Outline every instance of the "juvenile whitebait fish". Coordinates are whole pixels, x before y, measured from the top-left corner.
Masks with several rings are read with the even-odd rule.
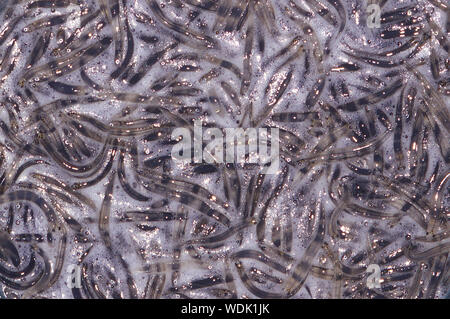
[[[122,61],[123,41],[123,35],[121,23],[121,17],[120,12],[121,8],[120,5],[119,0],[110,0],[108,4],[109,4],[109,10],[107,18],[111,23],[113,31],[113,37],[115,45],[115,57],[114,62],[117,66]]]
[[[223,233],[212,236],[205,237],[197,239],[190,240],[185,243],[183,243],[183,245],[204,244],[208,244],[220,242],[226,240],[233,235],[251,226],[256,224],[256,220],[252,219],[236,226],[232,226],[225,231]]]
[[[154,44],[158,42],[159,42],[159,38],[156,36],[155,36],[142,35],[138,38],[145,42],[150,44]]]
[[[34,269],[36,265],[36,258],[35,253],[31,250],[30,254],[29,263],[22,269],[18,271],[12,271],[2,266],[0,266],[0,274],[1,274],[6,277],[10,278],[15,279],[23,278],[30,274]],[[28,236],[32,236],[31,234],[19,234],[13,239],[16,241],[22,241],[21,239],[24,235],[27,237],[24,239],[28,239]],[[34,238],[35,237],[37,241],[40,241],[41,235],[39,234],[34,234]],[[13,260],[14,265],[17,267],[21,264],[20,263],[16,265],[17,261],[15,258],[17,256],[11,256],[14,258]],[[10,244],[8,237],[3,239],[8,241],[9,242],[4,242],[2,243]]]
[[[430,66],[433,77],[436,80],[440,78],[439,61],[439,59],[436,52],[434,48],[432,48],[430,54]]]
[[[411,159],[410,168],[411,174],[415,175],[414,174],[418,164],[419,141],[420,130],[422,129],[423,125],[423,112],[419,110],[417,113],[412,129],[411,135],[410,148]]]
[[[199,82],[207,82],[213,79],[218,77],[220,74],[220,70],[217,68],[212,68],[212,69],[200,77]]]
[[[438,245],[431,248],[427,250],[420,252],[418,252],[412,251],[411,247],[408,247],[405,251],[405,255],[407,255],[409,259],[410,259],[417,262],[431,258],[437,256],[448,254],[450,250],[450,244],[448,243],[444,243],[439,245]]]
[[[110,143],[105,143],[102,149],[96,158],[91,162],[87,164],[83,165],[76,164],[67,159],[61,154],[60,150],[56,149],[53,143],[46,137],[41,137],[40,141],[42,145],[47,152],[52,158],[55,161],[63,168],[74,174],[87,173],[88,175],[84,177],[88,177],[95,173],[95,169],[99,167],[104,159],[106,154]],[[45,131],[45,129],[42,130]]]
[[[134,189],[128,182],[125,173],[124,163],[125,157],[125,151],[122,150],[120,153],[118,167],[118,175],[119,181],[123,189],[133,198],[139,201],[148,201],[150,198],[141,194]]]
[[[409,54],[408,53],[407,59],[410,59],[416,56],[421,51],[431,38],[431,34],[428,32],[424,32],[420,40],[417,44],[413,51]]]
[[[417,20],[413,18],[411,18],[410,23],[404,23],[405,27],[397,28],[389,28],[385,30],[381,33],[381,37],[386,40],[389,39],[403,38],[404,37],[416,36],[423,30],[423,26],[411,26],[409,25],[414,24],[418,21]]]
[[[260,298],[266,298],[275,299],[282,298],[283,295],[279,293],[269,292],[261,289],[254,285],[252,281],[249,277],[247,273],[243,268],[242,262],[238,261],[235,264],[236,268],[241,279],[241,280],[248,290],[255,295]]]
[[[425,96],[435,103],[428,103],[427,99],[423,100],[431,114],[434,119],[443,124],[448,133],[450,130],[450,126],[449,122],[450,116],[448,108],[444,107],[445,104],[442,98],[433,88],[429,82],[423,75],[419,73],[416,69],[409,65],[407,65],[407,69],[415,75],[417,79],[421,82],[422,87],[422,91],[425,95]]]
[[[99,32],[105,25],[105,21],[102,21],[93,26],[89,28],[86,28],[87,25],[98,17],[100,13],[100,10],[98,10],[82,18],[80,25],[63,43],[52,52],[54,56],[60,56],[63,52],[70,53],[74,48],[79,47],[81,42],[86,40],[92,38],[93,34],[95,31]]]
[[[450,44],[446,36],[442,31],[440,27],[435,23],[429,14],[427,14],[426,17],[427,21],[429,24],[434,33],[436,38],[441,46],[447,53],[447,55],[450,51]]]
[[[288,170],[286,167],[283,171],[283,175],[281,180],[273,190],[270,196],[267,200],[264,206],[259,213],[258,219],[256,227],[256,232],[257,238],[260,243],[262,243],[265,241],[266,223],[267,216],[267,212],[272,201],[278,196],[285,185],[285,183],[287,176]]]
[[[4,54],[0,63],[0,72],[6,70],[7,66],[9,66],[10,57],[13,49],[15,47],[17,40],[17,36],[10,41],[10,42]]]
[[[218,26],[221,25],[227,16],[231,8],[231,1],[221,1],[223,2],[219,4],[217,8],[216,13],[217,16],[213,25],[213,29],[217,29]]]
[[[46,18],[40,19],[30,24],[23,28],[23,31],[27,33],[29,32],[33,32],[41,28],[44,28],[62,24],[66,22],[70,14],[63,14],[65,15],[60,15],[49,17],[51,18]]]
[[[15,102],[11,101],[6,101],[5,107],[9,117],[10,127],[11,125],[11,131],[15,134],[17,134],[18,130],[18,125],[17,118],[14,112],[9,105],[13,104],[12,105],[16,110],[18,109],[18,105]]]
[[[86,94],[86,90],[85,87],[81,86],[76,86],[67,84],[60,82],[52,81],[47,84],[54,90],[62,94],[69,95],[81,95]]]
[[[190,87],[173,87],[171,90],[171,94],[176,97],[185,96],[192,97],[200,95],[202,92],[202,90],[196,88]]]
[[[151,0],[147,0],[153,13],[154,13],[163,24],[171,30],[186,36],[192,37],[197,40],[202,41],[206,47],[210,48],[214,48],[218,46],[217,41],[210,37],[196,32],[189,29],[177,23],[172,21],[166,17],[159,6],[156,1]]]
[[[289,3],[290,6],[298,13],[305,17],[309,18],[313,16],[313,13],[312,13],[306,9],[298,5],[292,0],[290,0]]]
[[[296,264],[285,285],[285,291],[288,297],[290,297],[296,293],[303,285],[311,268],[312,260],[316,255],[325,235],[325,214],[321,203],[319,204],[320,216],[317,232],[314,238],[304,253],[300,261]]]
[[[127,42],[127,50],[125,54],[124,58],[120,65],[112,74],[111,72],[111,78],[114,79],[118,78],[126,69],[129,65],[131,62],[133,56],[134,50],[134,38],[132,33],[130,30],[130,26],[127,18],[126,21],[126,25],[125,23],[126,28]],[[120,59],[116,59],[116,61],[120,61]],[[119,53],[115,54],[119,56]]]
[[[19,16],[9,21],[5,26],[0,32],[0,46],[3,45],[8,38],[11,33],[15,30],[15,28],[17,25],[22,19],[28,17],[25,15],[21,16]]]
[[[149,293],[147,295],[147,288],[146,291],[146,296],[144,296],[149,298],[147,299],[159,299],[161,296],[163,292],[164,286],[166,279],[166,275],[164,274],[160,275],[158,274],[153,277],[153,278],[152,282],[148,289]]]
[[[173,127],[173,124],[164,124],[158,123],[156,119],[151,119],[146,121],[142,121],[141,125],[134,126],[130,125],[111,125],[107,125],[96,119],[82,114],[71,112],[70,116],[78,119],[83,122],[88,123],[93,126],[109,135],[118,136],[133,136],[147,134],[151,131],[158,130],[165,127]]]
[[[275,245],[276,247],[280,247],[281,243],[281,227],[280,220],[278,217],[275,221],[271,231],[272,233],[271,239],[274,246]]]
[[[198,8],[204,10],[213,11],[213,12],[217,11],[218,6],[217,2],[210,0],[186,0],[185,2],[190,5]]]
[[[311,153],[316,154],[321,153],[327,149],[337,141],[339,140],[339,138],[348,134],[350,130],[348,125],[344,125],[341,127],[337,128],[334,130],[329,132],[328,135],[324,136],[321,137],[318,142],[313,149]]]
[[[0,235],[1,247],[0,245],[1,253],[2,257],[6,260],[11,260],[13,265],[17,268],[20,264],[20,260],[19,253],[17,249],[12,242],[7,233],[1,232]]]
[[[162,157],[158,157],[151,159],[146,160],[143,162],[144,166],[145,166],[151,169],[154,169],[161,166],[165,165],[171,158],[170,156],[160,156]]]
[[[241,204],[241,184],[238,172],[236,166],[226,165],[223,170],[224,186],[225,197],[229,200],[232,200],[234,203],[236,208],[239,208]]]
[[[63,8],[68,6],[73,3],[74,4],[78,4],[78,1],[74,0],[39,0],[31,2],[27,5],[27,9],[44,8]]]
[[[74,205],[75,203],[71,198],[64,194],[60,192],[49,187],[45,188],[35,185],[32,183],[20,182],[16,184],[16,185],[22,188],[26,188],[39,191],[43,191],[44,192],[49,194],[47,195],[53,196],[67,203]]]
[[[40,82],[52,80],[74,71],[82,67],[95,58],[108,48],[112,41],[111,37],[105,37],[105,38],[94,44],[86,48],[72,54],[68,57],[59,58],[42,66],[32,68],[24,74],[23,80],[25,81]]]
[[[162,50],[157,52],[149,57],[141,67],[139,72],[131,76],[129,81],[130,85],[134,85],[138,83],[146,74],[152,67],[155,64],[169,51],[177,47],[178,43],[175,42],[173,43]]]
[[[166,75],[156,80],[152,83],[151,89],[156,92],[161,90],[171,84],[178,78],[179,74],[177,73],[173,75]]]
[[[288,45],[283,48],[277,53],[273,56],[268,58],[264,64],[263,63],[263,67],[266,67],[269,63],[273,63],[273,61],[277,60],[277,59],[286,54],[293,48],[297,47],[296,46],[301,44],[301,38],[300,36],[296,36]]]
[[[151,222],[158,221],[165,221],[182,220],[186,220],[186,214],[182,213],[164,212],[149,210],[145,211],[131,211],[125,212],[123,217],[119,220],[128,222],[141,221]]]
[[[379,91],[375,93],[351,102],[339,105],[337,108],[349,112],[354,112],[358,110],[363,106],[367,104],[374,104],[379,102],[391,96],[397,92],[403,85],[401,78],[387,88]]]
[[[26,162],[19,167],[18,167],[13,176],[8,174],[7,173],[4,181],[5,185],[7,183],[14,184],[23,172],[30,167],[37,165],[43,164],[50,165],[48,162],[41,160],[31,160],[27,162]],[[15,164],[11,166],[15,168]]]
[[[10,140],[14,142],[19,149],[22,149],[29,153],[33,155],[41,156],[45,156],[44,152],[37,146],[33,144],[27,144],[25,143],[12,132],[6,124],[5,122],[1,121],[0,122],[0,127],[4,133]]]
[[[444,273],[439,270],[447,268],[446,267],[446,266],[448,259],[448,253],[435,258],[434,257],[434,262],[432,267],[432,276],[429,282],[426,292],[426,298],[430,299],[434,298],[438,287],[438,285],[441,280],[442,277],[443,279]]]
[[[160,181],[167,185],[172,185],[178,189],[182,189],[187,191],[195,195],[206,198],[213,203],[217,204],[225,209],[228,209],[229,205],[203,187],[195,183],[186,180],[176,179],[171,178],[169,175],[163,174],[153,170],[148,170],[144,169],[139,171],[139,173],[147,177],[151,177]]]
[[[161,195],[166,196],[181,203],[191,207],[195,209],[209,217],[227,226],[230,224],[229,218],[219,211],[213,208],[207,204],[201,199],[189,193],[170,189],[163,184],[150,181],[150,182],[140,180],[140,181],[144,188],[145,188],[151,192],[155,192]]]
[[[110,171],[114,162],[115,157],[117,152],[117,142],[115,141],[114,140],[111,150],[109,150],[109,158],[106,163],[106,164],[100,173],[96,177],[89,181],[76,183],[72,185],[72,188],[76,190],[88,187],[95,185],[99,182],[105,178],[105,177]]]
[[[414,87],[410,87],[406,98],[405,106],[407,113],[407,118],[406,118],[408,122],[411,120],[413,114],[413,110],[417,93],[417,89]]]
[[[291,215],[287,215],[287,220],[283,228],[283,230],[282,241],[281,246],[284,251],[291,252],[293,244],[293,233],[292,220],[290,216]]]
[[[98,224],[100,235],[106,246],[110,251],[112,248],[110,233],[110,215],[111,203],[113,196],[113,190],[115,175],[112,175],[107,185],[102,203],[99,214],[98,220],[99,220]]]
[[[45,254],[43,250],[38,248],[34,248],[32,254],[32,261],[30,260],[31,265],[35,266],[34,257],[37,253],[43,260],[44,265],[42,267],[44,268],[40,272],[36,272],[34,276],[24,282],[21,280],[23,282],[17,282],[13,280],[10,280],[6,277],[0,275],[0,281],[5,285],[19,291],[25,291],[25,293],[34,289],[35,286],[43,280],[48,273],[50,266],[48,258]],[[30,270],[33,271],[36,267]]]
[[[29,68],[34,67],[37,62],[41,59],[48,47],[49,46],[51,33],[49,32],[45,32],[37,41],[35,46],[31,54],[27,63],[26,62],[27,68]]]
[[[337,20],[335,16],[331,12],[331,10],[324,5],[318,1],[314,0],[306,0],[306,1],[310,7],[314,9],[314,11],[324,19],[330,24],[334,26],[337,26]]]
[[[246,21],[248,17],[249,4],[248,1],[240,1],[237,6],[232,7],[230,11],[229,17],[226,20],[225,29],[224,27],[225,32],[231,32],[235,30],[240,31],[242,26]]]
[[[207,278],[203,279],[195,280],[186,284],[184,284],[180,287],[174,287],[173,290],[175,291],[182,290],[180,291],[187,290],[195,290],[213,286],[218,285],[224,283],[224,279],[222,277],[218,276],[214,276]]]
[[[375,54],[378,56],[385,57],[391,57],[410,49],[411,48],[415,45],[419,43],[419,40],[416,38],[411,38],[399,47],[395,49],[390,51],[387,51],[380,53]]]
[[[219,66],[229,70],[236,75],[238,79],[242,79],[242,73],[240,69],[234,64],[230,62],[208,54],[205,54],[204,57],[205,60],[211,63]]]
[[[283,129],[279,129],[279,137],[280,142],[285,149],[289,154],[298,154],[305,145],[306,143],[296,135],[291,132],[287,131]]]
[[[446,163],[450,162],[450,145],[449,141],[445,137],[445,132],[441,131],[441,129],[438,123],[434,120],[432,116],[428,116],[427,112],[425,118],[430,127],[433,132],[441,153]],[[424,101],[424,104],[429,108],[430,108],[430,104]]]
[[[331,71],[336,72],[348,72],[357,71],[361,68],[356,64],[350,63],[343,63],[331,69]]]
[[[382,60],[368,57],[362,57],[346,52],[347,55],[351,57],[364,62],[370,65],[371,65],[382,68],[390,68],[400,66],[405,62],[400,61],[400,62]]]
[[[401,214],[393,214],[387,213],[373,209],[362,207],[356,204],[347,203],[345,207],[344,211],[348,212],[351,214],[360,214],[368,218],[377,219],[391,219],[395,221],[401,218]]]
[[[308,94],[306,98],[305,105],[307,109],[311,109],[317,102],[323,90],[325,83],[326,77],[322,75],[313,86]]]
[[[341,20],[339,29],[339,33],[342,33],[344,30],[346,25],[347,19],[347,15],[344,7],[341,1],[339,0],[327,0],[327,2],[333,6],[337,12],[339,17]]]
[[[231,100],[232,100],[234,104],[240,108],[241,108],[241,103],[238,96],[237,92],[233,89],[231,85],[226,82],[222,81],[220,84],[222,88],[226,93]]]
[[[404,168],[403,163],[404,158],[403,157],[402,145],[401,143],[403,128],[403,119],[402,121],[404,94],[404,88],[403,88],[400,95],[399,100],[396,107],[395,116],[394,140],[394,145],[393,145],[395,156],[399,169],[403,169]]]
[[[443,231],[443,232],[436,234],[430,234],[425,236],[417,237],[416,239],[417,241],[428,242],[439,242],[444,240],[450,237],[450,231]]]
[[[274,88],[273,87],[275,79],[280,74],[274,74],[271,80],[266,88],[266,95],[271,88],[274,92],[268,99],[267,103],[263,109],[260,115],[255,118],[254,124],[257,126],[265,120],[272,110],[278,103],[288,87],[293,75],[293,70],[289,68],[289,70],[279,85]]]

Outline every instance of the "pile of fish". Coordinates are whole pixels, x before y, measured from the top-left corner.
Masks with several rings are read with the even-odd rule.
[[[450,214],[450,124],[449,107],[450,85],[450,4],[449,0],[80,0],[0,0],[0,298],[445,298],[449,292]],[[182,163],[172,160],[171,149],[179,141],[171,136],[176,127],[194,131],[194,120],[200,120],[204,128],[278,128],[280,166],[276,174],[265,174],[261,165],[244,162],[228,163]]]

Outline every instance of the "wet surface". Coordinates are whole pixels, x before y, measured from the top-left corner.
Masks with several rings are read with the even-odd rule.
[[[444,298],[449,293],[449,213],[449,5],[448,1],[394,1],[306,0],[302,1],[126,0],[8,0],[0,3],[0,250],[0,297],[13,298]],[[247,148],[244,156],[228,163],[195,161],[195,150],[185,163],[173,160],[172,149],[180,143],[178,128],[195,136],[196,122],[225,136],[228,128],[267,131],[270,149],[278,152],[279,168],[267,175],[267,167],[249,161],[262,155]],[[203,135],[203,155],[211,154],[207,138]],[[217,145],[233,148],[225,139]]]

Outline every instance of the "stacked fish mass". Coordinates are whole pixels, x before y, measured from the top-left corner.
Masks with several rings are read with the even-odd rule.
[[[0,13],[0,298],[443,298],[449,292],[449,196],[450,126],[449,112],[450,78],[450,4],[448,0],[279,0],[1,0]],[[265,174],[262,165],[238,161],[234,163],[182,163],[172,160],[172,147],[179,141],[171,135],[179,127],[194,132],[194,120],[200,120],[204,128],[277,128],[280,165],[276,174]]]

